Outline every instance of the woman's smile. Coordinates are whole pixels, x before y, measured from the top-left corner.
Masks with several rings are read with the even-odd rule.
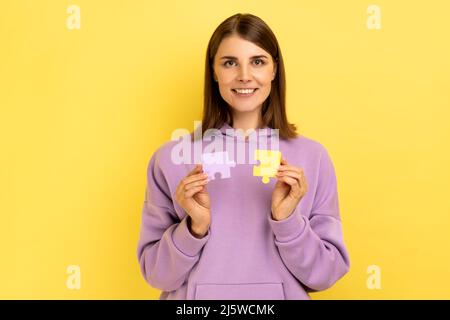
[[[241,97],[245,98],[247,97],[251,97],[255,94],[258,89],[259,88],[254,88],[252,89],[232,89],[232,91],[237,97]]]

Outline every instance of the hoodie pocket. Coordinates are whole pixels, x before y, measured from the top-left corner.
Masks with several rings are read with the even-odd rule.
[[[240,284],[196,284],[195,300],[199,300],[284,300],[285,298],[283,287],[282,283],[242,283]]]

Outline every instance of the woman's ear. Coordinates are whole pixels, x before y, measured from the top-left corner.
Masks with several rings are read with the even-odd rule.
[[[276,76],[277,70],[277,64],[275,61],[274,66],[273,74],[272,79],[273,80],[274,80]]]

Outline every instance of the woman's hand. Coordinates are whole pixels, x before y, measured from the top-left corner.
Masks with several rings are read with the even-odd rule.
[[[304,174],[303,169],[293,166],[287,164],[286,160],[282,159],[276,176],[278,180],[272,194],[272,203],[271,207],[273,220],[283,220],[290,216],[300,201],[308,190],[308,185]]]
[[[206,190],[206,185],[208,181],[208,175],[202,171],[202,164],[199,164],[184,178],[180,182],[176,190],[176,201],[186,212],[189,216],[191,220],[189,224],[190,229],[194,234],[195,236],[202,237],[206,234],[211,221],[210,208],[210,198],[208,193]]]

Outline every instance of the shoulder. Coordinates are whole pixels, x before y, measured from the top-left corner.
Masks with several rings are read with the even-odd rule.
[[[334,167],[332,160],[326,146],[321,142],[305,135],[300,135],[295,138],[287,140],[282,140],[280,146],[284,159],[285,159],[292,164],[302,167],[305,171],[310,172],[312,176],[322,175],[326,172],[331,172]]]
[[[320,142],[314,139],[304,135],[299,134],[296,138],[288,139],[283,141],[289,148],[295,150],[299,153],[306,153],[312,156],[321,157],[323,153],[327,153],[326,147]]]
[[[165,171],[170,174],[173,171],[188,169],[193,166],[193,154],[195,150],[192,133],[191,133],[181,135],[176,139],[169,140],[156,148],[151,157],[149,163],[149,168],[152,167],[162,171]]]
[[[162,144],[158,147],[156,149],[151,156],[149,162],[149,167],[154,166],[152,167],[157,167],[161,169],[168,165],[167,164],[171,163],[171,156],[173,147],[178,143],[180,142],[171,140]]]
[[[170,159],[170,156],[175,145],[179,144],[180,142],[181,141],[174,140],[170,140],[162,144],[155,150],[154,155],[155,156],[157,157],[165,160]]]

